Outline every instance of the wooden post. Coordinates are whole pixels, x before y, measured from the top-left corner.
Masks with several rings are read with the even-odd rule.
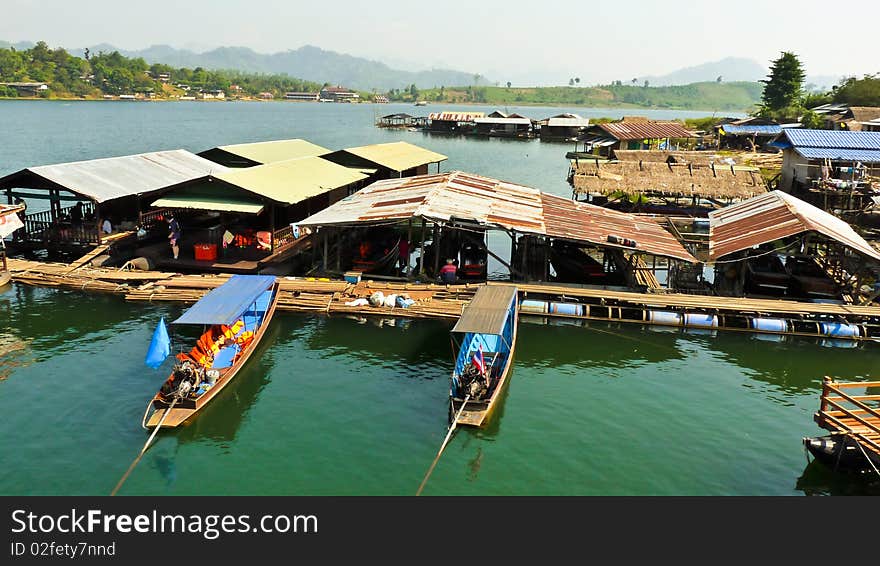
[[[419,264],[419,274],[421,275],[425,273],[425,257],[424,244],[426,233],[426,224],[424,218],[421,218],[421,232]]]
[[[274,244],[275,238],[275,206],[274,201],[270,206],[270,255],[274,254],[275,248]]]
[[[440,224],[435,222],[433,231],[434,233],[433,237],[434,251],[434,277],[437,277],[439,274],[439,266],[440,248],[439,244],[440,234]]]
[[[337,272],[341,271],[341,230],[337,234],[337,242],[336,265],[336,270]]]
[[[323,270],[325,273],[329,271],[328,262],[328,250],[329,232],[329,228],[323,226],[322,232],[324,232],[323,243]]]
[[[411,250],[412,242],[412,237],[413,221],[411,216],[408,221],[407,240],[407,252],[405,260],[406,262],[406,269],[408,269],[410,265]],[[409,276],[408,272],[406,275]]]

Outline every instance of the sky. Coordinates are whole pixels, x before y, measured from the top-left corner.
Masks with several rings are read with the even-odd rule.
[[[45,40],[52,47],[76,48],[105,42],[130,51],[158,44],[203,51],[220,46],[243,46],[266,54],[310,45],[377,60],[404,70],[447,68],[481,74],[493,81],[535,84],[565,77],[582,77],[582,84],[596,84],[635,76],[660,75],[682,68],[732,56],[754,59],[765,65],[783,50],[796,52],[810,75],[857,75],[880,72],[880,48],[873,25],[880,21],[880,3],[876,0],[838,0],[831,5],[817,0],[740,0],[729,2],[686,0],[607,2],[548,0],[527,2],[488,0],[426,2],[392,0],[370,1],[334,0],[150,0],[144,3],[113,0],[2,0],[0,39],[11,42]]]

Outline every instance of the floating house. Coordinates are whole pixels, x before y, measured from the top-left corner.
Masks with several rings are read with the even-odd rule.
[[[474,132],[476,128],[476,119],[485,117],[485,112],[435,112],[428,115],[428,131],[437,133],[458,134],[468,134]]]
[[[405,113],[395,113],[380,117],[375,124],[382,128],[406,128],[413,127],[414,123],[415,117]]]
[[[350,148],[326,154],[321,157],[327,160],[359,171],[369,176],[368,182],[385,179],[407,177],[428,173],[429,165],[436,164],[439,173],[440,163],[448,158],[444,155],[434,152],[406,142],[391,142]]]
[[[718,148],[755,151],[763,148],[777,136],[781,133],[784,128],[795,127],[800,127],[800,123],[780,124],[775,121],[762,118],[753,117],[744,119],[730,121],[729,123],[721,124],[715,127],[718,144]]]
[[[492,256],[509,269],[512,277],[519,280],[589,282],[602,284],[643,285],[658,286],[642,257],[662,258],[667,266],[669,262],[695,263],[696,259],[654,219],[617,212],[545,193],[533,188],[463,172],[455,171],[433,175],[426,175],[377,182],[299,223],[317,231],[323,251],[323,271],[342,272],[353,268],[365,272],[389,266],[385,258],[396,260],[400,242],[407,241],[405,263],[410,266],[411,255],[417,255],[415,272],[436,276],[447,260],[457,260],[463,273]],[[506,233],[511,239],[510,258],[505,258],[488,247],[486,233],[490,230]]]
[[[797,196],[825,210],[837,208],[849,210],[861,210],[872,203],[870,196],[878,188],[876,178],[880,176],[880,132],[862,132],[801,129],[787,129],[772,143],[783,150],[783,161],[779,189]]]
[[[581,117],[580,115],[571,113],[565,113],[556,115],[537,122],[540,129],[539,134],[542,140],[555,141],[575,141],[589,126],[589,119]]]
[[[5,191],[9,203],[19,199],[45,202],[47,206],[35,206],[23,217],[24,229],[20,232],[18,245],[34,249],[60,250],[102,244],[122,239],[134,239],[137,227],[148,229],[161,221],[161,212],[149,211],[149,197],[169,186],[197,179],[213,173],[226,172],[225,167],[184,150],[174,150],[27,168],[0,178],[0,191]],[[110,232],[103,230],[105,219],[111,226]]]
[[[626,210],[667,214],[682,214],[704,216],[709,210],[765,193],[767,187],[757,168],[729,164],[720,159],[714,161],[708,152],[675,152],[616,150],[615,154],[636,160],[606,161],[579,160],[572,164],[569,178],[574,194],[595,204]],[[701,156],[692,153],[706,154]]]
[[[286,92],[284,95],[284,99],[288,100],[292,100],[314,102],[318,102],[320,98],[320,93],[316,92]]]
[[[852,298],[864,293],[861,283],[874,280],[873,270],[880,261],[880,253],[859,235],[844,221],[780,190],[771,192],[710,213],[709,260],[717,263],[714,287],[718,294],[738,296],[746,294],[815,300],[835,300],[853,302]]]
[[[626,117],[619,121],[593,125],[577,140],[584,145],[583,153],[594,153],[601,156],[610,156],[612,151],[619,149],[641,150],[660,149],[680,149],[689,145],[698,137],[695,133],[685,128],[682,124],[672,121],[656,121],[640,117]]]
[[[474,134],[483,136],[494,137],[523,138],[532,138],[535,134],[533,127],[534,121],[529,118],[514,113],[509,115],[496,110],[488,116],[474,119],[475,127]]]
[[[47,83],[33,82],[0,82],[0,86],[12,88],[17,92],[18,96],[27,96],[34,97],[49,90]]]
[[[185,214],[187,218],[179,262],[167,258],[167,243],[141,248],[136,255],[151,257],[157,265],[171,264],[196,268],[244,272],[254,271],[287,258],[307,234],[296,229],[296,222],[344,198],[361,187],[368,176],[354,170],[314,156],[273,162],[248,168],[227,169],[165,188],[159,197],[150,203],[159,210],[174,210],[178,218]],[[199,249],[207,250],[207,254],[198,254]]]
[[[301,139],[289,139],[285,140],[268,141],[219,146],[198,153],[199,156],[225,166],[234,168],[249,167],[292,159],[320,156],[331,153],[331,150]]]

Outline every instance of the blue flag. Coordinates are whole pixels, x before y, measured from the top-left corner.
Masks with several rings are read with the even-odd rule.
[[[158,324],[154,332],[145,360],[146,365],[154,369],[159,368],[171,351],[171,345],[169,335],[163,317]]]

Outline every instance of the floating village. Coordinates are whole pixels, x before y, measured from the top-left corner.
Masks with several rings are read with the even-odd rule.
[[[421,118],[399,113],[378,118],[375,126],[452,135],[543,139],[560,142],[560,175],[567,175],[571,198],[457,168],[443,155],[404,141],[338,149],[322,147],[301,138],[209,147],[197,154],[182,149],[67,163],[34,165],[0,178],[0,233],[5,237],[1,282],[112,294],[140,303],[178,302],[190,306],[171,326],[194,325],[204,332],[190,350],[177,352],[170,375],[146,406],[142,426],[152,432],[141,456],[161,429],[187,424],[224,389],[250,357],[276,312],[445,319],[454,321],[447,434],[437,458],[458,426],[486,426],[512,376],[519,320],[594,320],[723,332],[747,332],[781,340],[788,336],[812,336],[833,347],[848,348],[880,339],[880,110],[830,104],[818,109],[829,129],[813,129],[756,118],[729,119],[710,131],[691,131],[678,122],[632,117],[597,124],[571,113],[535,120],[518,114],[440,111]],[[839,382],[827,379],[813,419],[828,434],[803,438],[805,450],[834,469],[874,473],[880,468],[880,381]],[[147,359],[158,368],[170,354],[167,327],[158,325]],[[496,277],[489,264],[503,266],[504,277]]]

